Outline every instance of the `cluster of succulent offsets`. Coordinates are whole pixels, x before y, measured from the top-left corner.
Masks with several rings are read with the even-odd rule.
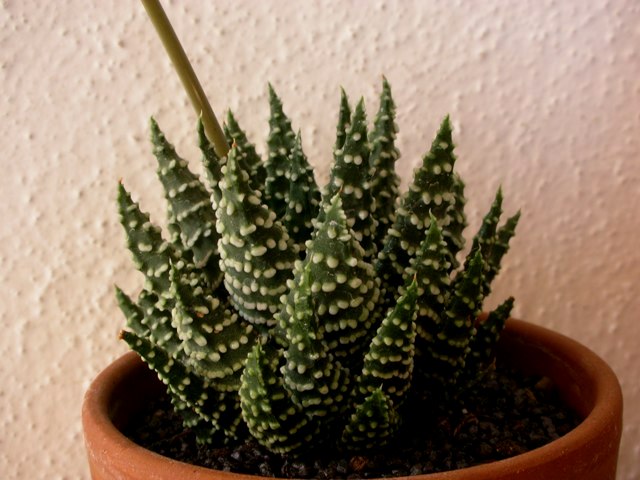
[[[399,194],[399,179],[394,169],[397,158],[395,108],[388,83],[384,79],[379,110],[369,133],[363,100],[352,111],[346,94],[342,91],[333,166],[328,184],[319,190],[300,142],[273,89],[269,87],[271,113],[267,158],[263,161],[230,112],[224,128],[231,150],[221,159],[206,138],[201,123],[198,129],[206,182],[192,173],[152,119],[151,137],[168,206],[168,239],[119,184],[119,211],[134,262],[147,279],[136,301],[117,288],[117,300],[128,321],[121,335],[168,387],[174,406],[202,442],[240,442],[250,435],[273,452],[296,452],[310,443],[337,442],[337,447],[357,451],[388,443],[403,421],[403,404],[419,388],[445,400],[483,376],[493,365],[495,344],[514,301],[510,297],[481,323],[476,320],[516,227],[519,213],[500,225],[502,195],[499,190],[462,266],[456,259],[464,246],[464,184],[454,170],[455,159],[449,119],[445,118],[406,193]]]

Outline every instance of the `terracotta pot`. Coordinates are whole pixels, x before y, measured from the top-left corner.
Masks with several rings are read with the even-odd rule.
[[[538,326],[510,319],[502,336],[498,354],[501,359],[515,365],[524,372],[547,375],[558,385],[566,402],[585,419],[578,427],[556,441],[529,452],[504,460],[449,472],[409,477],[413,480],[614,480],[621,432],[622,414],[622,396],[619,383],[613,371],[597,356],[587,348],[566,337]],[[85,397],[82,415],[85,439],[91,473],[93,480],[214,479],[243,480],[256,480],[260,477],[222,472],[189,465],[161,456],[136,445],[119,431],[151,396],[165,388],[133,352],[120,358],[101,373],[91,385]]]

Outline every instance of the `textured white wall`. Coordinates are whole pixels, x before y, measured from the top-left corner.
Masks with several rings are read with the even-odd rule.
[[[640,4],[636,0],[481,2],[469,0],[312,2],[221,1],[164,3],[218,113],[231,107],[262,151],[267,131],[266,81],[274,83],[296,128],[301,128],[306,152],[325,180],[334,131],[340,84],[355,98],[363,94],[373,114],[382,73],[390,79],[398,107],[400,169],[405,180],[426,149],[443,115],[452,114],[459,156],[458,166],[468,184],[469,214],[474,229],[500,183],[505,189],[507,214],[522,208],[523,218],[493,298],[516,295],[516,316],[567,333],[601,354],[620,375],[627,405],[619,479],[640,479],[640,375],[639,216],[640,190]],[[79,419],[82,392],[100,369],[127,349],[115,337],[123,322],[112,296],[114,282],[131,293],[140,282],[126,254],[115,206],[116,183],[121,176],[156,221],[163,222],[161,195],[147,138],[147,117],[153,114],[181,152],[198,168],[194,115],[141,6],[135,1],[47,2],[3,0],[0,5],[1,148],[0,198],[0,359],[0,478],[81,478],[87,476]]]

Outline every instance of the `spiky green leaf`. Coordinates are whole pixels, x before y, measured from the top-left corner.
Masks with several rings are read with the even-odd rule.
[[[116,285],[115,291],[117,302],[126,319],[126,327],[139,336],[148,336],[149,334],[148,328],[144,323],[144,313],[142,309],[126,294],[118,287]]]
[[[293,402],[284,386],[282,377],[275,375],[279,368],[281,352],[268,345],[257,344],[249,355],[241,379],[241,386],[239,391],[242,414],[251,434],[258,442],[272,451],[280,453],[290,452],[299,448],[311,439],[316,430],[302,409]]]
[[[346,393],[350,387],[348,374],[339,362],[335,361],[323,338],[323,329],[320,328],[312,295],[311,264],[307,262],[301,276],[300,283],[292,287],[293,303],[286,327],[286,339],[289,346],[284,353],[285,361],[282,371],[286,387],[290,393],[293,401],[303,409],[307,415],[323,417],[329,414],[335,414],[343,408]]]
[[[288,194],[290,189],[289,170],[289,159],[295,143],[295,134],[291,126],[291,122],[284,113],[282,103],[270,83],[269,92],[270,116],[269,123],[270,129],[267,142],[268,148],[268,157],[265,164],[266,171],[265,188],[265,200],[271,209],[275,212],[278,219],[282,218],[285,214],[288,202]]]
[[[371,393],[356,409],[349,419],[341,438],[341,443],[351,450],[367,451],[385,446],[391,439],[396,431],[399,424],[399,418],[391,401],[379,387]]]
[[[346,133],[350,127],[351,117],[351,109],[349,103],[348,97],[343,87],[339,90],[341,94],[336,132],[336,139],[334,147],[334,160],[337,156],[342,154],[341,150],[342,150],[346,137]]]
[[[484,264],[481,253],[477,252],[471,260],[467,269],[460,273],[461,279],[455,283],[454,288],[442,317],[443,323],[442,329],[431,342],[429,351],[431,368],[426,374],[444,384],[455,384],[465,365],[465,359],[469,351],[469,344],[471,339],[475,334],[475,320],[480,312],[483,298],[483,286]]]
[[[187,416],[186,420],[193,419],[189,412],[194,412],[205,422],[211,426],[210,435],[215,435],[219,430],[222,434],[226,429],[228,435],[232,435],[236,428],[240,414],[239,404],[236,395],[216,391],[206,380],[192,372],[186,365],[167,354],[165,350],[145,339],[136,335],[132,332],[122,331],[121,337],[157,374],[159,379],[168,386],[169,392],[174,399],[174,404],[180,405]],[[207,441],[201,437],[200,441]]]
[[[217,226],[220,237],[219,248],[221,259],[220,266],[224,273],[224,284],[230,295],[231,302],[244,318],[253,323],[273,326],[275,322],[273,315],[279,310],[280,298],[287,290],[286,282],[292,275],[294,262],[298,254],[297,250],[286,230],[276,218],[275,213],[262,203],[261,193],[250,188],[247,172],[238,168],[235,149],[233,147],[228,154],[226,165],[222,168],[223,178],[220,184],[222,195],[217,210]]]
[[[493,244],[491,251],[488,257],[488,261],[489,267],[486,274],[487,279],[486,280],[489,286],[499,271],[500,271],[502,259],[509,249],[509,243],[511,239],[515,234],[515,231],[520,218],[520,212],[517,212],[516,214],[506,220],[503,226],[499,227],[496,233],[496,237]]]
[[[506,322],[510,315],[513,307],[514,301],[513,297],[509,297],[486,317],[484,321],[476,322],[476,333],[471,340],[469,347],[470,350],[465,362],[464,376],[468,383],[473,383],[481,380],[486,373],[492,366],[495,356],[496,346]]]
[[[485,271],[483,292],[486,296],[490,290],[490,283],[492,279],[488,274],[491,269],[491,253],[497,238],[496,235],[498,225],[502,211],[502,205],[503,197],[501,188],[499,188],[496,193],[495,197],[489,210],[484,217],[481,225],[477,233],[473,238],[471,250],[465,262],[465,268],[467,267],[471,259],[476,252],[480,252],[483,257],[485,267]]]
[[[231,110],[229,110],[224,128],[225,133],[229,140],[230,145],[235,145],[237,152],[237,160],[249,173],[251,187],[257,190],[263,188],[266,178],[266,171],[264,163],[256,151],[255,146],[249,142],[246,134],[241,128]]]
[[[118,185],[118,203],[121,223],[125,231],[127,246],[131,253],[135,266],[145,275],[145,288],[162,297],[168,297],[170,284],[169,275],[170,264],[173,260],[177,260],[178,256],[171,245],[163,239],[160,229],[151,223],[149,215],[141,210],[138,204],[134,202],[122,183]]]
[[[451,269],[449,251],[435,217],[431,215],[429,228],[416,256],[411,260],[410,265],[405,274],[405,285],[414,277],[417,279],[418,291],[416,305],[418,313],[416,322],[417,330],[416,348],[421,352],[427,347],[442,328],[442,316],[449,297],[449,292],[451,281],[449,274]],[[405,291],[404,286],[400,291]]]
[[[350,356],[364,348],[363,341],[367,336],[375,319],[375,309],[379,295],[379,291],[372,266],[363,259],[364,253],[361,247],[348,227],[340,196],[336,194],[324,208],[324,220],[317,223],[316,228],[308,245],[305,260],[296,270],[295,279],[289,286],[299,284],[304,265],[310,264],[311,291],[313,300],[323,333],[323,337],[332,353],[339,358]],[[286,329],[294,304],[293,290],[286,298],[285,307],[279,312],[278,316],[282,330]]]
[[[369,260],[376,254],[376,246],[373,240],[377,224],[372,214],[375,208],[375,204],[370,185],[371,170],[369,164],[369,148],[366,125],[366,114],[362,98],[356,106],[341,153],[337,154],[331,170],[329,182],[325,191],[324,204],[328,203],[335,194],[341,195],[343,207],[347,220],[347,224],[364,250],[365,258]]]
[[[395,307],[389,311],[371,342],[369,349],[364,358],[362,373],[358,380],[358,392],[363,396],[367,396],[380,387],[396,407],[404,401],[404,397],[411,385],[414,362],[416,327],[415,323],[416,315],[416,302],[418,290],[416,281],[412,281],[404,295],[400,297]]]
[[[371,154],[369,160],[371,171],[371,194],[376,202],[376,208],[373,215],[377,222],[375,240],[377,251],[382,249],[384,236],[396,219],[396,203],[399,193],[400,179],[395,170],[395,164],[400,155],[395,145],[395,141],[398,129],[394,119],[396,111],[389,84],[383,77],[383,88],[380,97],[380,105],[374,122],[374,126],[371,136]]]
[[[231,311],[227,298],[217,298],[207,293],[206,279],[197,272],[179,272],[172,268],[172,292],[175,298],[172,323],[183,343],[183,348],[187,357],[186,362],[195,373],[211,381],[220,391],[237,391],[240,384],[240,374],[250,350],[255,342],[256,336],[253,326],[243,321],[236,313]]]
[[[298,132],[290,158],[290,169],[289,173],[290,185],[287,208],[283,221],[285,227],[301,252],[305,250],[305,241],[309,238],[313,228],[312,222],[318,215],[320,203],[320,193],[314,177],[313,170],[309,164],[306,156],[303,151],[300,132]]]
[[[171,311],[174,304],[173,298],[169,298],[161,299],[153,292],[142,290],[138,297],[138,305],[144,315],[142,322],[147,329],[147,339],[157,346],[161,348],[171,356],[178,359],[183,360],[183,345],[175,329],[172,324],[172,316]]]
[[[379,254],[376,269],[383,279],[383,290],[394,292],[403,282],[403,273],[411,258],[415,256],[428,228],[430,215],[434,216],[443,230],[443,236],[447,242],[446,229],[452,218],[451,207],[456,205],[456,196],[454,192],[454,179],[453,170],[456,158],[451,133],[451,127],[448,115],[443,121],[429,152],[424,156],[422,164],[414,173],[413,181],[405,195],[401,199],[396,219],[386,236],[383,249]],[[450,262],[455,268],[455,255],[457,251],[455,245],[448,243]]]
[[[217,250],[218,235],[215,226],[216,221],[215,212],[211,204],[210,195],[198,177],[189,170],[187,162],[178,155],[173,145],[169,143],[155,120],[151,117],[151,138],[153,145],[153,152],[158,162],[158,176],[164,188],[166,198],[169,208],[169,225],[174,225],[174,232],[178,232],[178,237],[182,252],[188,252],[190,258],[197,268],[206,268],[215,289],[222,279],[222,275],[219,268],[219,256]]]

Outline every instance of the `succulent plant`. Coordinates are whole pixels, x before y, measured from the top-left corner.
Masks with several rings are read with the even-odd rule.
[[[342,90],[333,165],[328,183],[321,191],[303,151],[301,133],[295,133],[273,88],[269,86],[271,113],[266,161],[262,160],[230,112],[224,130],[232,149],[220,159],[199,124],[198,135],[206,181],[193,174],[152,118],[151,139],[168,205],[167,238],[120,183],[118,197],[120,217],[134,262],[146,279],[135,301],[118,288],[115,295],[127,321],[121,335],[167,386],[175,408],[202,442],[235,442],[251,436],[274,452],[299,452],[311,442],[335,442],[340,449],[357,450],[380,446],[392,439],[406,414],[407,401],[419,388],[446,402],[482,377],[493,365],[494,347],[514,302],[510,297],[482,322],[476,320],[516,228],[519,213],[500,225],[503,193],[499,190],[463,264],[457,261],[464,247],[464,184],[453,168],[456,160],[449,118],[445,118],[405,194],[400,194],[395,165],[397,159],[395,109],[389,85],[384,79],[379,110],[369,132],[363,100],[352,109]]]

